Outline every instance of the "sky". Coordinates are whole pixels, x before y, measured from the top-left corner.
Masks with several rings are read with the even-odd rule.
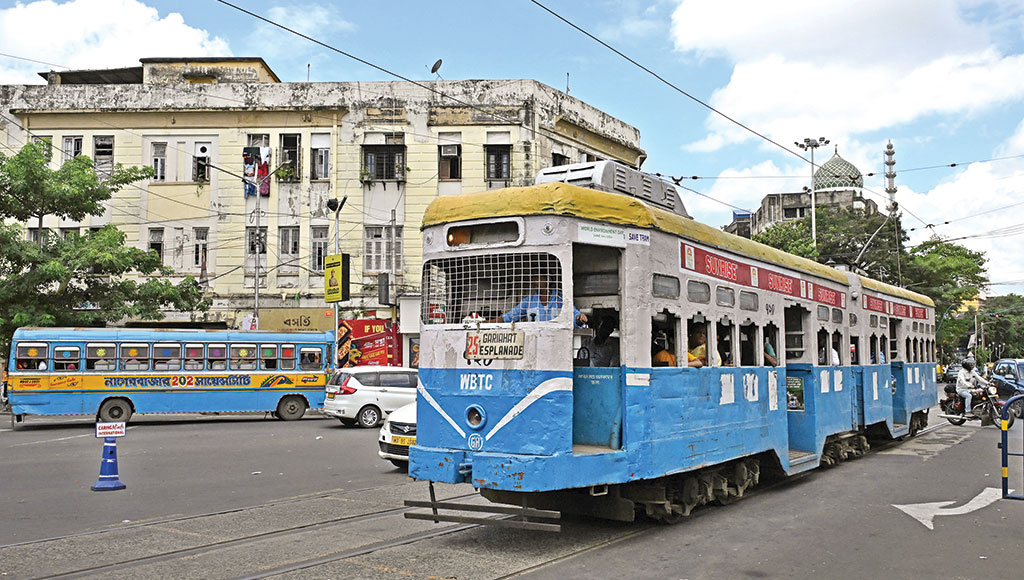
[[[251,0],[237,5],[394,73],[417,80],[437,79],[428,69],[438,59],[444,60],[438,75],[446,80],[532,78],[568,93],[638,128],[648,157],[644,171],[685,178],[682,199],[695,219],[714,226],[729,224],[735,207],[754,211],[767,193],[796,192],[810,185],[811,166],[805,153],[792,144],[809,137],[830,139],[814,156],[818,166],[837,152],[864,172],[866,195],[885,208],[883,150],[891,140],[896,152],[896,194],[913,246],[936,234],[986,254],[991,286],[988,294],[1024,293],[1024,29],[1024,4],[1018,0],[836,0],[812,3],[790,0],[510,0],[499,2],[454,0],[329,3]],[[39,71],[134,66],[144,57],[261,56],[283,81],[392,80],[387,74],[213,0],[50,0],[13,2],[0,0],[0,84],[42,83]],[[550,13],[555,13],[630,58],[633,63]]]

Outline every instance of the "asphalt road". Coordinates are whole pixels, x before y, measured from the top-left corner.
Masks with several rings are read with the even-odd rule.
[[[98,493],[88,490],[98,475],[101,447],[88,420],[33,419],[17,432],[0,425],[0,574],[5,578],[70,577],[282,578],[592,578],[713,579],[730,578],[1018,578],[1024,546],[1024,501],[1000,500],[985,489],[1001,487],[997,430],[989,426],[944,427],[830,469],[821,469],[756,493],[732,505],[709,507],[673,527],[645,522],[630,524],[570,520],[559,535],[403,520],[402,500],[425,497],[426,487],[376,456],[376,430],[349,429],[332,420],[309,418],[291,423],[252,417],[169,416],[134,420],[118,446],[122,491]],[[466,485],[438,487],[439,497],[469,496],[462,501],[480,501]],[[1009,473],[1017,488],[1024,487],[1023,463],[1018,456]],[[1024,447],[1020,424],[1010,431],[1013,451]]]

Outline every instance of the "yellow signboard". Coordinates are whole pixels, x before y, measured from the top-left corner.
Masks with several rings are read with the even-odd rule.
[[[325,297],[325,302],[329,303],[349,300],[350,296],[349,289],[349,255],[344,253],[327,256],[324,259],[325,281],[324,279]]]

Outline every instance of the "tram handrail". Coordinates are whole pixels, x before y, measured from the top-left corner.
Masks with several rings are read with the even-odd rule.
[[[1002,408],[1001,417],[1001,432],[1002,430],[1000,449],[1001,447],[1002,469],[1002,498],[1007,499],[1011,499],[1024,500],[1024,493],[1012,494],[1009,493],[1008,479],[1008,459],[1010,455],[1024,457],[1024,452],[1018,453],[1011,453],[1008,449],[1008,413],[1010,413],[1012,404],[1018,400],[1024,399],[1024,395],[1015,395],[1006,401]],[[1024,428],[1022,428],[1022,441],[1024,441]]]

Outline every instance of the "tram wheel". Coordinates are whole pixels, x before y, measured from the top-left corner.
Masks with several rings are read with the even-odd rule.
[[[288,396],[281,399],[277,407],[276,413],[279,418],[286,421],[296,420],[300,418],[304,415],[306,408],[305,402],[300,397],[294,396]]]
[[[98,417],[101,422],[128,422],[133,413],[131,405],[126,399],[119,398],[107,399],[102,403],[98,411]]]
[[[367,405],[360,410],[357,416],[357,420],[360,427],[367,428],[373,428],[379,425],[381,418],[381,414],[379,409],[372,405]]]

